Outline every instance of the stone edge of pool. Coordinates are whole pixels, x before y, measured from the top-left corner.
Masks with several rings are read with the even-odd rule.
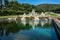
[[[56,32],[58,39],[59,40],[60,40],[60,24],[55,20],[57,19],[52,19],[52,22]]]

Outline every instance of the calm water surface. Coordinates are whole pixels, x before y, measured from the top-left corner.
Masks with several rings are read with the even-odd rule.
[[[31,20],[23,21],[16,20],[18,21],[6,22],[0,22],[0,40],[57,40],[56,32],[55,31],[53,26],[52,25],[51,20],[49,21],[50,20],[45,20],[35,21]]]

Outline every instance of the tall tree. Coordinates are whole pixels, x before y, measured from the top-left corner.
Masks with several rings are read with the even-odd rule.
[[[6,7],[7,7],[9,2],[7,1],[9,0],[4,0],[5,6]]]
[[[16,1],[14,1],[12,0],[8,5],[9,8],[15,10],[17,10],[18,9],[20,4]]]
[[[2,0],[0,0],[0,9],[2,9]]]

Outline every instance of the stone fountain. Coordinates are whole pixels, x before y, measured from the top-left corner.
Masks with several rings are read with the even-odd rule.
[[[11,17],[13,18],[8,18],[9,23],[12,21],[16,21],[17,19],[17,17]]]
[[[33,9],[31,13],[33,17],[34,15],[35,17],[35,10]]]
[[[27,20],[25,19],[26,15],[25,12],[22,16],[21,20]]]
[[[36,19],[33,20],[38,21],[39,21],[39,19],[37,13],[37,11],[34,18]]]
[[[41,15],[43,17],[47,16],[42,12]]]
[[[39,20],[37,13],[38,12],[35,12],[34,8],[30,14],[30,18],[32,15],[34,18],[34,20]]]
[[[35,16],[36,14],[35,15],[35,10],[33,8],[32,12],[29,13],[30,18],[31,16]]]
[[[22,16],[21,20],[22,24],[24,24],[25,26],[26,22],[26,18],[25,20],[26,15],[25,12]]]

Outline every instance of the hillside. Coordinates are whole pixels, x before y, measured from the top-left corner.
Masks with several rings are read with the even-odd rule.
[[[51,11],[49,12],[55,12],[60,13],[60,4],[41,4],[36,6],[36,10],[40,11],[38,10],[42,11],[41,10],[45,12]]]
[[[45,12],[51,12],[60,13],[60,4],[45,4],[35,5],[37,6],[29,4],[25,3],[26,4],[21,4],[16,1],[12,2],[14,1],[12,1],[7,4],[9,5],[4,6],[6,5],[2,5],[2,7],[0,11],[0,16],[13,15],[17,15],[25,13],[27,14],[33,10],[31,9],[36,9],[34,10],[38,13]]]

